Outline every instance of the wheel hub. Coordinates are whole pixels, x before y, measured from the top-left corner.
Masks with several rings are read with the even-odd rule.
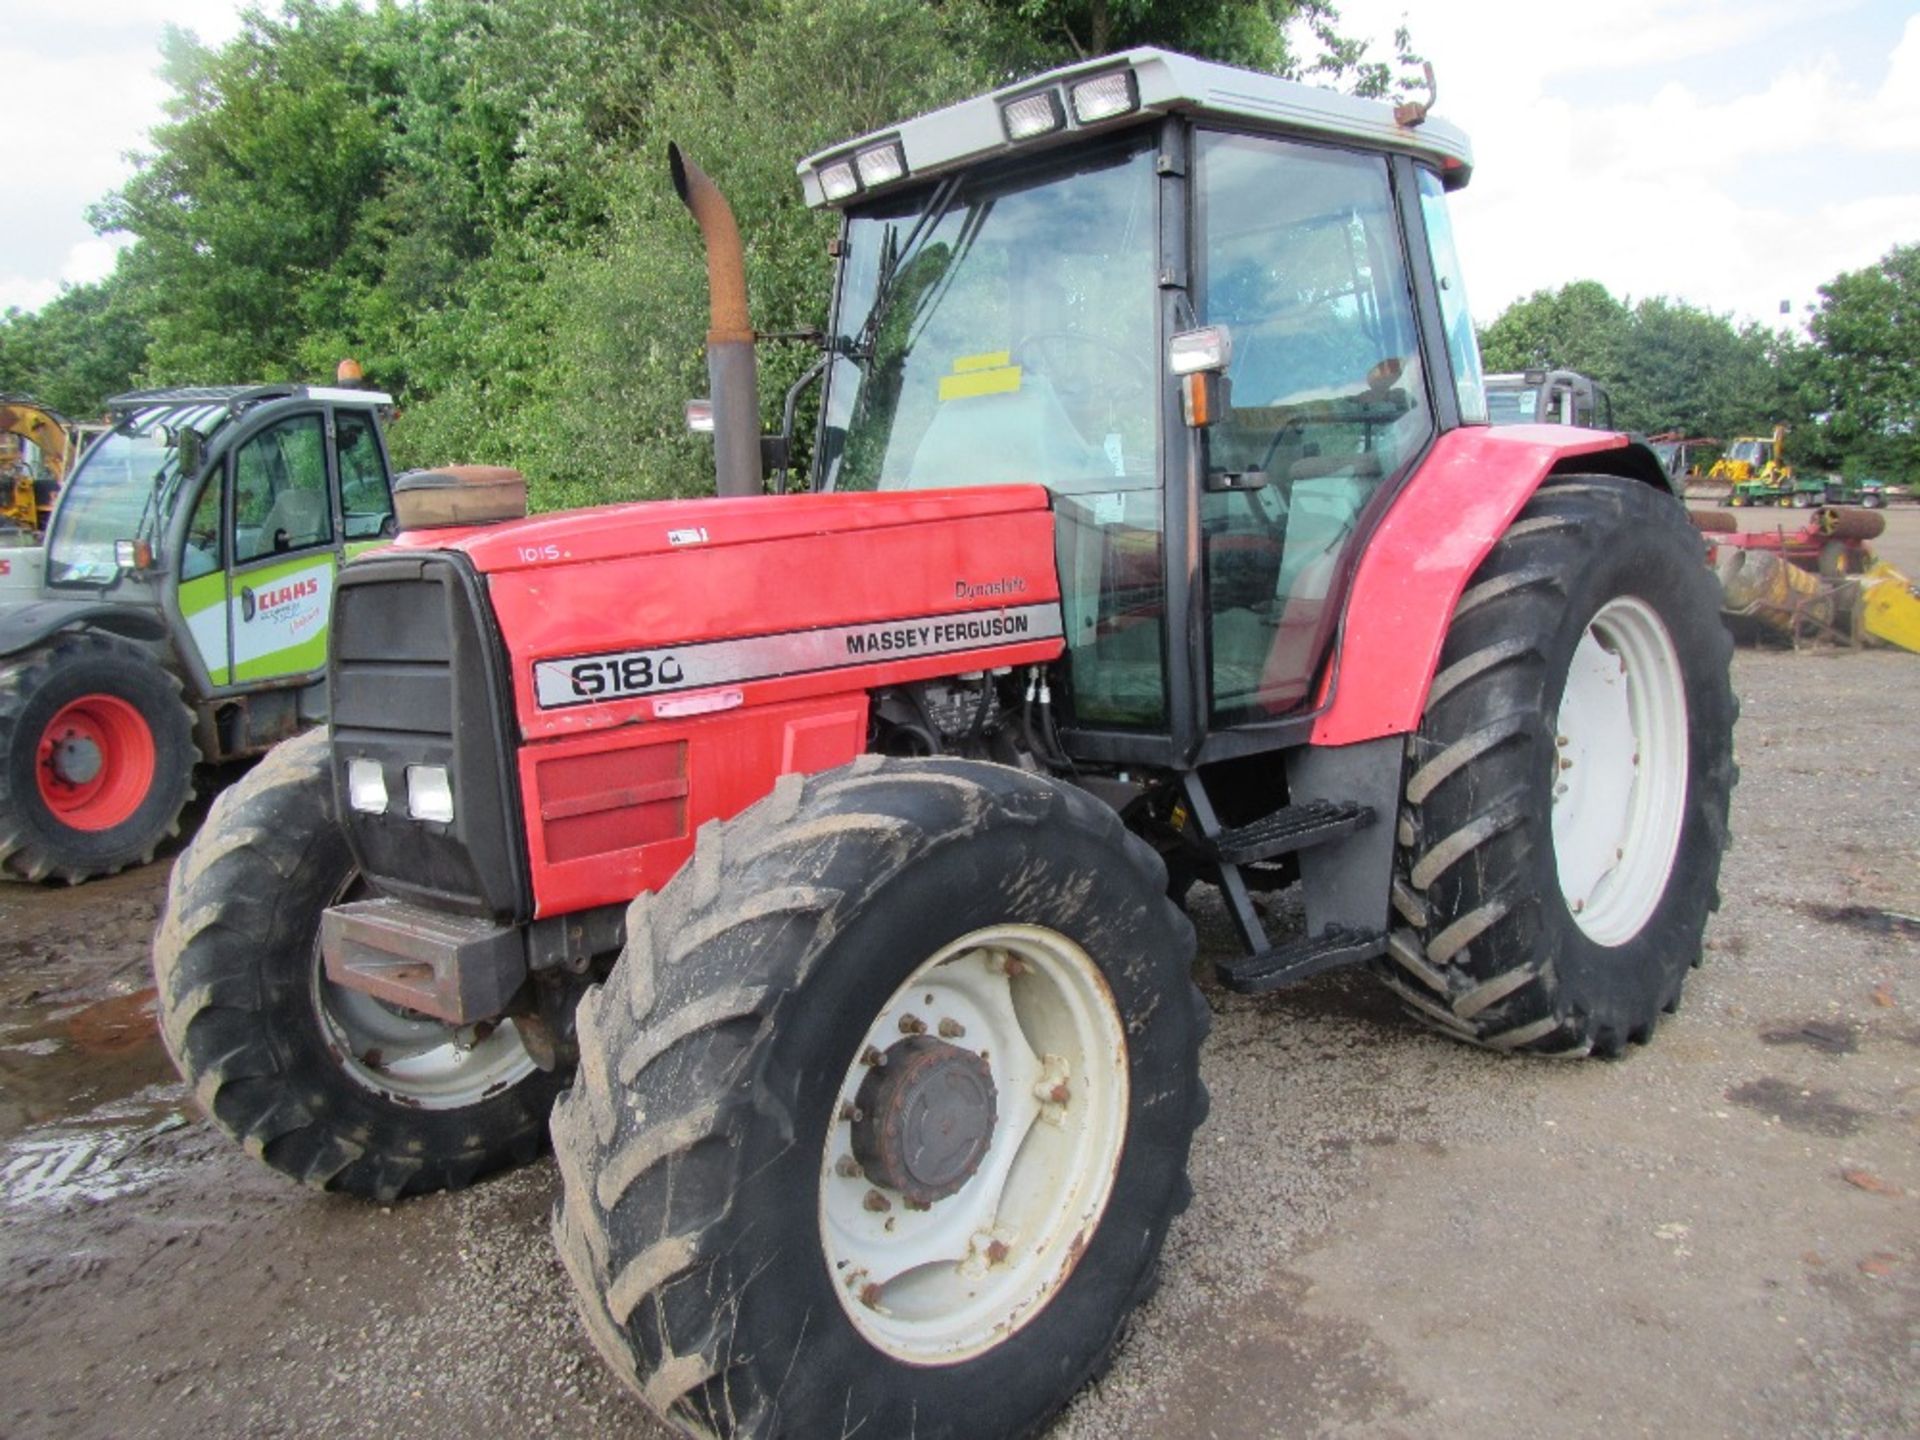
[[[95,779],[103,769],[104,759],[100,746],[88,737],[69,735],[58,740],[53,748],[52,769],[57,779],[69,785],[84,785]]]
[[[989,1065],[979,1054],[928,1036],[913,1036],[893,1044],[863,1081],[855,1101],[859,1115],[852,1128],[852,1152],[869,1180],[926,1206],[956,1193],[974,1176],[992,1143],[998,1099]]]

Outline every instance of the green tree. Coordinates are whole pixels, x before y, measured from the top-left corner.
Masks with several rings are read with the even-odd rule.
[[[1896,246],[1872,266],[1839,275],[1820,288],[1821,302],[1810,327],[1819,355],[1808,385],[1823,408],[1822,437],[1834,460],[1851,473],[1910,484],[1920,482],[1920,243]]]
[[[1659,296],[1630,305],[1615,299],[1601,284],[1587,279],[1516,301],[1482,333],[1482,351],[1489,373],[1540,368],[1567,368],[1585,373],[1609,388],[1618,427],[1643,433],[1677,431],[1726,439],[1745,433],[1767,433],[1776,422],[1801,430],[1810,411],[1798,392],[1795,347],[1761,325],[1736,326],[1730,318]]]
[[[55,299],[31,314],[13,310],[0,317],[0,392],[25,393],[73,419],[98,415],[106,398],[133,388],[144,363],[148,340],[142,304],[125,267],[101,282],[65,288]]]

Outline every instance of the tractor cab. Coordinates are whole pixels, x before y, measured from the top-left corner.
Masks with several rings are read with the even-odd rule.
[[[48,533],[43,569],[46,594],[72,603],[158,609],[175,633],[177,663],[196,693],[206,695],[259,681],[312,678],[324,668],[327,602],[332,574],[345,556],[393,533],[389,464],[377,417],[390,398],[372,392],[269,385],[185,388],[131,393],[108,402],[115,424],[87,452],[68,482]]]
[[[800,167],[809,200],[845,210],[815,485],[833,491],[914,491],[1038,482],[1052,494],[1066,642],[1065,745],[1076,757],[1179,763],[1232,744],[1229,733],[1268,728],[1310,704],[1358,547],[1438,433],[1485,419],[1479,364],[1443,198],[1470,173],[1466,139],[1441,121],[1397,126],[1382,107],[1315,93],[1312,124],[1289,122],[1296,85],[1143,50],[958,105],[811,158]]]
[[[1607,430],[1614,428],[1610,395],[1604,386],[1585,375],[1571,370],[1530,369],[1523,372],[1486,376],[1486,399],[1490,422],[1496,425],[1535,424],[1560,424]]]

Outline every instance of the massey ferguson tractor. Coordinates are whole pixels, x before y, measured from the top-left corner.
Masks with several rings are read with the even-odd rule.
[[[1466,138],[1416,107],[1393,108],[1151,49],[1067,67],[832,148],[799,167],[807,200],[843,215],[810,494],[762,494],[787,437],[763,438],[738,233],[715,187],[675,151],[673,179],[706,233],[713,299],[709,354],[719,497],[517,519],[468,494],[465,524],[434,529],[401,498],[398,543],[344,566],[334,590],[331,727],[285,744],[221,800],[176,870],[155,953],[168,1046],[214,1121],[265,1163],[311,1185],[392,1201],[532,1159],[550,1128],[564,1186],[553,1228],[594,1345],[665,1421],[696,1436],[1030,1436],[1109,1360],[1128,1315],[1149,1293],[1207,1100],[1197,1056],[1209,1023],[1181,898],[1195,881],[1217,886],[1246,949],[1219,967],[1225,989],[1254,994],[1341,966],[1368,966],[1422,1021],[1503,1052],[1615,1056],[1675,1008],[1713,905],[1733,776],[1728,644],[1696,534],[1643,445],[1562,425],[1492,429],[1444,198],[1470,176]],[[1305,929],[1270,934],[1259,897],[1297,884]]]

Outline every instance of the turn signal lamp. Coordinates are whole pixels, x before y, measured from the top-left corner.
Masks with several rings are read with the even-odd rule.
[[[1079,124],[1087,125],[1133,112],[1139,105],[1137,83],[1131,70],[1114,72],[1076,83],[1070,91],[1074,114]]]
[[[1224,325],[1215,325],[1175,334],[1169,342],[1169,366],[1174,375],[1188,375],[1204,372],[1224,372],[1230,364],[1232,355],[1232,340],[1230,330]]]
[[[1063,129],[1065,118],[1058,92],[1047,90],[1008,102],[1002,106],[1003,125],[1009,139],[1018,142]]]
[[[444,766],[413,765],[406,768],[409,816],[417,820],[451,822],[454,814],[453,802],[448,771]]]
[[[843,200],[857,193],[861,185],[852,160],[840,159],[823,166],[818,173],[819,182],[824,196],[831,201]]]
[[[687,401],[685,405],[685,421],[688,431],[697,434],[713,434],[715,426],[713,403],[710,398],[700,398]]]
[[[350,805],[354,810],[373,814],[384,813],[390,803],[383,768],[378,761],[363,757],[350,760],[348,767],[348,789]]]
[[[889,141],[862,151],[856,157],[856,166],[860,180],[868,189],[900,179],[907,173],[902,150],[898,143]]]
[[[115,545],[115,561],[118,568],[130,570],[149,570],[153,563],[153,553],[151,543],[145,540],[118,540]]]

